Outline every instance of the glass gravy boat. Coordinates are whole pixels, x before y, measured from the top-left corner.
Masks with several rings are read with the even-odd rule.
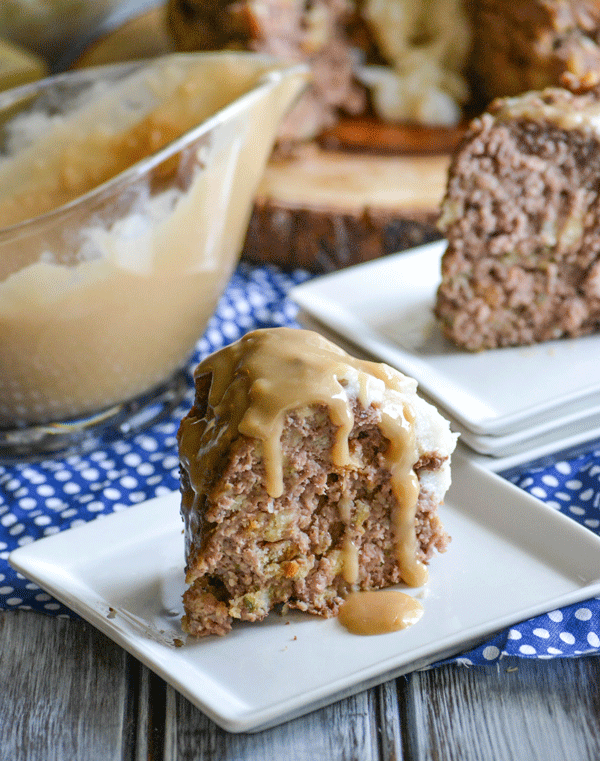
[[[257,186],[274,144],[280,120],[309,80],[305,66],[291,66],[254,53],[179,53],[154,60],[65,73],[0,94],[0,121],[5,153],[0,159],[0,457],[36,456],[94,443],[94,437],[111,427],[118,435],[136,429],[136,421],[155,419],[146,409],[177,404],[186,387],[181,374],[239,259]]]

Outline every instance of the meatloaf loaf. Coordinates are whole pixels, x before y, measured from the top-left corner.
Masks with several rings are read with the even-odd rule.
[[[449,459],[457,438],[435,408],[416,396],[416,382],[386,366],[357,360],[312,331],[280,328],[256,331],[204,360],[195,371],[196,395],[192,409],[182,422],[178,436],[181,468],[182,513],[185,526],[186,570],[183,629],[193,635],[224,634],[231,629],[232,620],[259,621],[277,604],[328,617],[335,616],[348,592],[379,588],[399,583],[420,587],[427,579],[427,565],[435,550],[444,551],[449,540],[436,511],[450,483]]]
[[[600,329],[600,94],[597,89],[577,94],[559,87],[495,101],[487,113],[474,120],[453,158],[439,224],[449,243],[442,261],[442,280],[434,309],[446,335],[459,346],[471,350],[520,345],[592,333]]]

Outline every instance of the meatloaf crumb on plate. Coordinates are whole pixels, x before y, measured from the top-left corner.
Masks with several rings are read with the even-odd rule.
[[[445,551],[449,539],[436,512],[450,483],[450,455],[457,439],[436,409],[416,395],[416,382],[385,365],[356,360],[315,332],[279,328],[255,331],[204,360],[195,371],[196,393],[194,405],[182,422],[178,435],[181,469],[182,513],[185,525],[186,579],[184,630],[193,635],[226,634],[235,619],[258,622],[278,604],[327,617],[335,616],[348,593],[403,583],[416,588],[427,580],[427,565],[435,550]]]
[[[585,335],[600,330],[600,90],[575,93],[558,87],[494,101],[487,113],[473,120],[451,163],[439,224],[449,243],[442,261],[442,281],[438,290],[435,311],[448,338],[461,347],[471,350],[530,344],[552,339]]]

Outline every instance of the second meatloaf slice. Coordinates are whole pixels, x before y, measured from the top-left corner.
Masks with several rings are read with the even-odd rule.
[[[591,333],[600,329],[600,96],[596,90],[579,95],[557,87],[494,102],[487,113],[473,121],[452,162],[439,224],[449,242],[442,263],[442,278],[435,309],[446,335],[459,346],[472,350],[519,345]]]

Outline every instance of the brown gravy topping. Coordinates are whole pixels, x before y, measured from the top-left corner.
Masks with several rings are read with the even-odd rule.
[[[578,130],[596,137],[600,137],[600,100],[595,94],[589,93],[578,96],[574,96],[567,91],[557,88],[550,87],[542,91],[535,91],[527,92],[517,96],[498,99],[491,104],[490,110],[496,120],[500,122],[515,119],[525,119],[538,122],[545,121],[550,123],[563,130]]]
[[[209,475],[217,470],[231,442],[240,434],[262,441],[266,491],[273,498],[279,497],[284,491],[283,467],[280,441],[286,416],[291,411],[325,404],[337,431],[330,458],[337,467],[353,466],[347,439],[354,423],[351,402],[356,395],[364,408],[369,407],[376,385],[380,396],[384,389],[400,393],[382,411],[381,430],[390,443],[385,455],[397,504],[392,513],[398,562],[404,581],[411,586],[419,586],[427,580],[427,567],[416,558],[417,544],[415,520],[419,483],[413,468],[418,459],[414,428],[414,411],[406,399],[406,377],[386,365],[356,359],[315,332],[288,328],[253,331],[235,343],[206,358],[195,371],[196,383],[210,382],[207,411],[201,419],[194,417],[184,419],[180,436],[180,455],[186,466],[195,495],[203,495],[207,491]],[[353,583],[358,579],[358,548],[347,541],[343,549],[343,574],[346,581]],[[348,523],[351,505],[340,504],[340,518]],[[193,505],[185,505],[184,510],[193,512]]]
[[[339,618],[341,624],[353,634],[366,635],[373,635],[394,632],[408,627],[419,621],[424,612],[421,604],[414,598],[404,593],[394,590],[376,590],[374,591],[363,591],[351,593],[340,609]]]

